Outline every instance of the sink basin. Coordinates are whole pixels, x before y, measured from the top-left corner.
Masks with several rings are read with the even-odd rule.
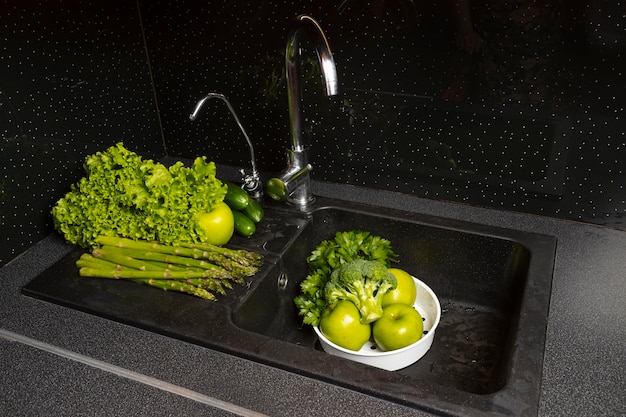
[[[307,214],[275,205],[266,209],[266,220],[260,224],[253,239],[234,239],[233,244],[265,253],[265,265],[248,286],[240,286],[212,303],[182,294],[167,292],[127,282],[79,278],[73,263],[82,251],[76,250],[23,288],[25,294],[242,357],[416,408],[446,415],[537,415],[543,356],[556,238],[548,236],[492,227],[318,197],[315,210]],[[416,363],[400,371],[390,372],[326,354],[322,349],[312,328],[301,324],[293,300],[306,273],[306,257],[321,240],[332,238],[336,231],[362,229],[389,239],[400,258],[399,266],[426,283],[439,297],[443,313],[431,350]]]
[[[383,391],[386,396],[396,396],[406,402],[419,401],[427,393],[442,393],[441,397],[456,397],[468,407],[468,397],[477,403],[480,410],[498,412],[495,398],[503,396],[505,391],[523,403],[523,407],[513,410],[517,416],[537,407],[552,271],[552,265],[555,242],[553,238],[507,230],[501,230],[388,210],[381,214],[374,214],[359,208],[349,209],[329,206],[314,211],[308,224],[286,252],[277,266],[278,272],[287,283],[285,288],[278,288],[276,280],[263,280],[233,314],[233,322],[240,328],[312,350],[322,350],[310,326],[303,326],[292,301],[299,291],[298,283],[307,275],[305,259],[321,240],[332,238],[336,231],[356,229],[366,230],[389,239],[400,258],[400,266],[429,285],[440,299],[443,311],[440,325],[430,352],[417,363],[393,374],[371,369],[349,372],[358,366],[342,362],[327,365],[319,374],[326,378],[334,379],[360,390]],[[504,410],[512,406],[503,401],[500,405]],[[395,383],[402,385],[401,393]]]

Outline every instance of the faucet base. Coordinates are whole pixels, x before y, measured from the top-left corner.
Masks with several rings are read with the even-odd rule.
[[[266,190],[269,196],[275,200],[279,201],[284,199],[290,204],[295,205],[303,209],[307,208],[316,200],[311,192],[310,179],[309,173],[312,169],[312,165],[308,164],[301,168],[297,166],[292,166],[284,171],[277,177],[269,179],[266,184]]]
[[[302,190],[297,190],[286,198],[287,203],[291,205],[297,206],[301,211],[305,211],[313,205],[315,201],[315,197],[308,191],[310,189],[310,185],[307,185],[306,189]],[[306,192],[299,192],[304,191]]]

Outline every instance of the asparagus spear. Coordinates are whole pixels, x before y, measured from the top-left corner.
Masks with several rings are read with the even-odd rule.
[[[205,261],[173,255],[169,255],[162,253],[131,249],[127,249],[111,246],[105,246],[92,250],[92,255],[96,257],[140,270],[150,270],[159,271],[164,270],[160,263],[165,262],[199,269],[203,271],[206,277],[221,278],[231,278],[231,274],[223,268],[209,263]],[[159,264],[154,264],[150,261],[157,261]]]
[[[214,295],[207,295],[203,290],[217,293],[221,295],[225,294],[225,288],[232,289],[232,286],[229,281],[207,278],[190,278],[189,275],[181,274],[180,279],[183,285],[161,282],[161,280],[152,278],[125,278],[139,283],[163,289],[180,291],[201,297],[207,299],[214,299]],[[95,257],[89,254],[84,254],[75,262],[80,269],[80,275],[85,276],[118,279],[124,278],[123,275],[136,270]],[[186,268],[176,268],[177,271],[186,271]],[[127,272],[119,274],[123,270]],[[138,275],[136,273],[127,275]],[[168,281],[172,280],[170,275]],[[163,268],[164,271],[169,268]],[[191,288],[195,286],[197,289]]]
[[[213,292],[223,295],[226,294],[226,289],[232,289],[232,286],[230,282],[226,280],[221,280],[198,278],[190,278],[185,280],[185,282],[191,285]]]
[[[181,244],[184,247],[203,251],[203,255],[208,257],[207,259],[213,261],[217,261],[221,258],[225,258],[243,265],[250,266],[258,266],[262,265],[262,255],[257,253],[240,249],[236,250],[217,246],[206,243],[199,243],[195,244]]]
[[[244,250],[231,249],[212,245],[204,243],[202,244],[182,244],[178,246],[163,245],[156,242],[139,241],[126,238],[107,236],[101,236],[96,239],[96,243],[101,245],[116,246],[123,248],[128,248],[146,250],[174,255],[186,256],[196,259],[201,259],[207,256],[215,256],[210,254],[210,251],[233,260],[243,265],[254,266],[260,266],[262,263],[262,255],[257,253]]]
[[[85,252],[76,262],[76,264],[79,268],[86,267],[109,270],[117,270],[128,269],[133,270],[135,269],[115,263],[107,260],[95,257]],[[181,271],[189,271],[200,272],[203,270],[184,267],[176,265],[152,261],[151,264],[162,267],[158,270]]]
[[[243,277],[257,272],[258,266],[262,264],[262,256],[257,253],[208,245],[169,246],[153,242],[140,241],[124,238],[101,236],[97,240],[101,247],[93,250],[91,254],[83,254],[76,263],[82,276],[116,279],[124,279],[166,290],[171,290],[188,293],[209,300],[215,299],[214,293],[224,294],[227,289],[232,289],[231,280],[240,283],[244,282]]]
[[[127,267],[102,259],[94,257],[94,256],[88,253],[84,253],[76,262],[76,264],[79,268],[82,267],[89,267],[105,269],[123,269]]]
[[[123,253],[105,250],[105,248],[101,248],[92,250],[92,257],[105,261],[129,268],[144,271],[158,271],[162,269],[147,262],[135,259]]]
[[[166,290],[171,290],[190,294],[208,300],[215,300],[216,298],[214,294],[207,290],[181,281],[173,280],[149,279],[134,279],[135,282]]]
[[[116,268],[118,269],[129,268],[122,265],[103,259],[95,257],[91,254],[84,252],[76,263],[78,267],[85,266],[98,268],[111,269]],[[203,269],[183,266],[170,263],[154,261],[150,261],[150,264],[160,267],[160,270],[194,271],[199,273]]]
[[[200,258],[191,258],[183,256],[166,254],[157,252],[145,251],[137,249],[124,249],[108,246],[104,246],[107,250],[118,251],[122,252],[134,258],[139,259],[161,262],[165,262],[177,265],[182,265],[191,268],[210,270],[214,272],[216,277],[231,279],[240,282],[243,277],[252,275],[258,271],[258,268],[234,263],[227,264],[228,267],[217,265],[206,260],[206,257]]]
[[[106,269],[100,267],[82,266],[79,270],[79,276],[116,279],[150,279],[169,280],[173,281],[180,280],[184,280],[196,278],[211,279],[212,277],[206,275],[206,271],[189,271],[185,270],[181,271],[163,270],[159,271],[155,270],[140,270],[128,268],[118,269],[120,268]]]

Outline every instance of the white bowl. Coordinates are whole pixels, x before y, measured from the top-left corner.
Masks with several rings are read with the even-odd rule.
[[[414,307],[422,315],[424,331],[428,331],[419,341],[400,349],[389,351],[380,351],[374,344],[369,341],[364,344],[359,351],[350,350],[337,345],[326,338],[317,327],[313,327],[326,353],[390,371],[395,371],[406,367],[416,362],[427,353],[432,344],[436,329],[439,323],[441,315],[441,309],[439,301],[434,292],[423,282],[413,277],[417,287],[417,294]]]

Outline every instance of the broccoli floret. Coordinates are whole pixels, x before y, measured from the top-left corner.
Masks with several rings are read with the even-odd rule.
[[[307,259],[308,272],[309,274],[301,284],[301,293],[293,299],[298,310],[298,314],[303,317],[303,323],[318,327],[320,316],[329,304],[325,298],[325,286],[333,271],[343,265],[358,259],[363,259],[371,261],[377,261],[388,267],[398,260],[398,255],[393,251],[389,240],[360,230],[353,230],[342,232],[336,232],[334,238],[323,241],[316,246]]]
[[[383,297],[387,292],[396,288],[397,284],[395,277],[390,273],[385,265],[378,261],[371,261],[358,259],[347,263],[333,271],[324,289],[326,301],[331,305],[342,299],[353,301],[361,313],[361,323],[365,324],[373,322],[382,316],[382,305]]]

